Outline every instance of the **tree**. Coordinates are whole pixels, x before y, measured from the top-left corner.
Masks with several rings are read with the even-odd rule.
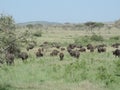
[[[120,28],[120,19],[116,21],[115,20],[114,26],[118,28]]]
[[[0,56],[1,59],[2,56],[1,55],[4,55],[6,51],[7,52],[15,54],[18,49],[17,50],[18,46],[18,43],[16,39],[18,38],[16,38],[15,27],[15,22],[13,18],[12,17],[12,16],[0,14],[0,54],[1,52]]]
[[[4,45],[3,46],[9,45],[8,44],[10,41],[11,43],[13,39],[14,40],[16,37],[15,32],[14,34],[15,30],[15,22],[13,18],[11,17],[13,16],[5,15],[1,14],[0,17],[0,29],[1,29],[0,33],[1,31],[0,36],[1,34],[0,40],[0,44],[2,43],[2,45],[0,45],[0,46]]]
[[[97,28],[101,29],[100,28],[104,26],[104,24],[103,23],[95,22],[86,22],[84,25],[90,28],[91,31],[92,29],[97,27]]]
[[[5,30],[3,31],[10,30],[15,30],[15,22],[12,17],[13,16],[9,16],[1,14],[0,15],[0,30]]]
[[[17,57],[18,53],[20,53],[20,48],[19,50],[20,46],[24,43],[20,42],[23,40],[26,42],[24,42],[25,44],[28,43],[28,37],[29,37],[31,38],[29,39],[33,38],[29,36],[31,36],[31,34],[27,31],[24,32],[20,34],[17,33],[15,29],[16,29],[15,26],[15,22],[13,18],[11,17],[13,16],[5,15],[1,14],[0,17],[0,63],[2,59],[4,62],[5,57],[4,57],[6,52],[12,54]]]
[[[25,26],[29,29],[32,29],[33,27],[33,25],[32,24],[28,24]]]

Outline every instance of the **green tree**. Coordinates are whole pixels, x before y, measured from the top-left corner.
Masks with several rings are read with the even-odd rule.
[[[94,28],[96,28],[96,27],[100,29],[100,28],[104,26],[104,24],[103,23],[95,22],[86,22],[84,25],[88,27],[89,27],[90,31],[91,30]]]
[[[28,24],[25,26],[29,29],[32,29],[33,27],[33,25],[32,24]]]
[[[13,18],[12,17],[12,16],[0,14],[0,30],[1,28],[0,35],[1,35],[0,40],[0,47],[2,47],[8,45],[8,43],[12,42],[16,37],[15,32],[14,34],[15,30],[15,22]]]
[[[115,20],[114,26],[118,28],[120,28],[120,19],[116,21]]]
[[[15,22],[13,18],[12,17],[12,16],[0,14],[0,51],[1,55],[0,53],[0,58],[3,57],[3,56],[5,53],[6,52],[14,53],[15,54],[17,50],[18,46],[17,48],[18,44],[18,43],[16,39],[18,38],[16,38],[15,27]]]
[[[12,16],[0,14],[0,30],[5,30],[3,31],[11,30],[15,30],[15,22]]]

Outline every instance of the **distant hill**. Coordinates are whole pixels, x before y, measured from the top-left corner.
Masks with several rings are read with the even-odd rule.
[[[21,26],[25,26],[29,24],[33,24],[33,25],[37,24],[48,25],[61,25],[68,24],[66,23],[62,23],[54,22],[42,21],[32,21],[28,22],[18,23],[15,25]],[[109,24],[107,25],[111,24],[110,25],[115,23],[117,21],[110,21],[108,22],[102,22],[100,23]],[[69,24],[78,24],[76,23],[68,23]],[[82,23],[78,23],[79,24],[84,24]],[[120,21],[119,19],[117,22]]]
[[[30,24],[34,24],[32,25],[36,24],[49,25],[58,25],[62,23],[53,22],[43,21],[31,21],[29,22],[17,23],[17,25],[24,26]]]

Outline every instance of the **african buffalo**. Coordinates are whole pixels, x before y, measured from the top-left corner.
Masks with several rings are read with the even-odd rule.
[[[80,55],[80,52],[77,50],[76,49],[74,56],[75,57],[78,59]]]
[[[72,50],[68,53],[73,57],[74,57],[78,59],[80,55],[80,52],[77,50]]]
[[[120,57],[120,50],[119,49],[115,49],[117,50],[113,51],[113,55]]]
[[[27,60],[28,56],[29,55],[25,52],[21,52],[19,55],[19,59],[20,57],[23,61]]]
[[[116,43],[111,46],[114,48],[119,48],[120,44],[120,43]]]
[[[64,56],[65,55],[61,52],[59,55],[61,61],[62,59],[63,61]]]
[[[61,46],[61,51],[64,51],[66,49],[62,47]]]
[[[28,52],[29,50],[34,48],[34,45],[33,44],[29,44],[26,49]]]
[[[86,52],[86,49],[84,48],[80,48],[79,51],[82,52]]]
[[[43,57],[42,49],[39,48],[37,52],[36,53],[36,57]]]
[[[58,50],[53,50],[50,54],[50,56],[57,56],[59,52]]]
[[[90,52],[94,52],[94,48],[90,48]]]
[[[106,52],[106,48],[102,47],[99,47],[98,50],[99,53],[104,52]]]
[[[74,49],[76,46],[76,44],[69,44],[69,46],[68,47],[72,49]]]
[[[8,53],[7,52],[5,56],[7,65],[15,64],[14,63],[14,54]]]
[[[93,46],[92,44],[88,44],[87,47],[88,51],[89,50],[94,47]]]

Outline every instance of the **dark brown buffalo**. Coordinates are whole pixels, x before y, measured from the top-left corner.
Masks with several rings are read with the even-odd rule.
[[[9,45],[6,50],[8,53],[12,53],[13,54],[14,53],[16,49],[16,45],[13,43]]]
[[[106,52],[106,48],[102,47],[99,47],[98,50],[99,53],[104,52]]]
[[[84,48],[80,48],[79,51],[82,52],[86,52],[86,49]]]
[[[42,52],[42,49],[40,48],[39,47],[38,52]]]
[[[87,47],[88,50],[90,50],[90,52],[94,52],[94,46],[92,44],[88,44]]]
[[[8,53],[10,53],[16,55],[14,56],[18,56],[19,52],[20,54],[20,50],[14,43],[12,44],[11,44],[4,50]]]
[[[74,56],[74,57],[78,59],[80,55],[80,52],[77,50],[76,49]]]
[[[72,50],[68,53],[73,57],[74,57],[78,59],[80,55],[80,52],[77,50]]]
[[[90,52],[94,52],[95,46],[94,48],[93,46],[89,48]]]
[[[68,47],[72,49],[74,49],[76,46],[76,44],[69,44],[69,46]]]
[[[76,48],[82,48],[84,46],[80,45],[76,45]]]
[[[34,48],[34,45],[33,44],[29,44],[26,49],[28,52],[29,50]]]
[[[60,46],[61,45],[56,45],[56,49],[57,47],[59,50]]]
[[[116,43],[111,46],[114,48],[119,48],[120,44],[120,43]]]
[[[43,57],[43,53],[40,52],[36,52],[36,57]]]
[[[43,57],[42,49],[39,48],[37,52],[36,53],[36,57]]]
[[[64,51],[66,49],[62,47],[61,46],[61,51]]]
[[[90,52],[94,52],[94,48],[90,48]]]
[[[59,52],[58,50],[53,50],[50,54],[50,56],[57,56]]]
[[[68,45],[67,50],[69,54],[71,50],[72,50]]]
[[[113,51],[113,55],[120,57],[120,50],[119,49],[115,49],[117,50]]]
[[[74,56],[75,52],[75,51],[71,49],[68,53],[72,56]]]
[[[8,53],[4,56],[6,57],[6,61],[7,65],[15,64],[14,63],[14,54]]]
[[[65,55],[61,52],[59,55],[61,61],[62,59],[63,61],[64,56]]]
[[[44,48],[42,47],[37,50],[40,52],[44,52]]]
[[[94,47],[93,46],[92,44],[88,44],[87,47],[88,50]]]
[[[29,55],[25,52],[21,52],[19,55],[19,59],[20,57],[23,61],[27,60],[28,56]]]

